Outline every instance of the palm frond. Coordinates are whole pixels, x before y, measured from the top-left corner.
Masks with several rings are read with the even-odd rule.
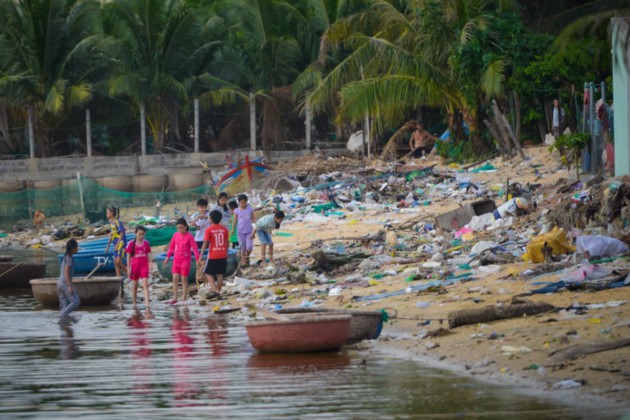
[[[481,82],[481,87],[487,98],[499,96],[503,93],[503,89],[505,77],[505,61],[502,59],[496,59],[488,64],[483,74]]]

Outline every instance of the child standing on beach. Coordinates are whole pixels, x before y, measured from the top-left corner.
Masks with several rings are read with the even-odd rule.
[[[230,242],[232,246],[232,249],[238,249],[239,245],[237,233],[237,228],[236,224],[235,211],[238,207],[237,201],[233,200],[228,203],[230,211],[230,225],[228,229],[230,234]]]
[[[269,247],[269,262],[274,265],[273,252],[273,242],[271,234],[272,230],[279,228],[285,216],[284,211],[278,210],[277,212],[261,217],[256,224],[256,231],[261,244],[262,263],[266,261],[266,248]]]
[[[134,308],[137,304],[138,281],[141,279],[143,285],[145,301],[145,306],[150,309],[149,286],[148,282],[149,272],[149,258],[151,250],[149,242],[145,240],[146,230],[143,226],[137,226],[135,230],[135,240],[129,243],[126,249],[128,256],[128,269],[129,277],[133,284],[132,299]]]
[[[219,193],[217,203],[209,210],[211,211],[216,210],[220,212],[222,216],[221,224],[229,230],[230,218],[230,210],[228,206],[228,194],[224,192]]]
[[[172,267],[173,283],[173,298],[167,303],[172,304],[177,303],[178,289],[180,279],[182,283],[182,299],[184,302],[187,298],[188,278],[191,267],[191,250],[195,257],[195,261],[199,259],[199,253],[197,245],[193,236],[189,231],[189,227],[185,219],[181,218],[177,220],[177,231],[173,236],[163,264],[166,265],[171,255],[174,255]]]
[[[62,260],[60,276],[57,285],[60,307],[60,318],[64,318],[80,305],[80,299],[72,284],[74,273],[74,260],[73,255],[78,252],[78,244],[76,240],[71,239],[66,242],[66,251]]]
[[[202,198],[197,201],[197,207],[198,211],[192,223],[198,228],[194,237],[198,248],[201,248],[204,238],[205,231],[210,224],[208,208],[208,201]]]
[[[222,217],[221,213],[214,209],[210,214],[212,224],[206,231],[204,241],[198,262],[198,266],[202,263],[203,255],[206,249],[209,249],[208,258],[205,270],[206,277],[214,293],[209,298],[220,296],[224,276],[226,272],[227,268],[228,242],[229,236],[228,230],[224,226],[220,224]]]
[[[110,244],[113,244],[114,250],[113,256],[116,275],[118,277],[122,276],[123,274],[128,275],[123,259],[125,252],[125,248],[127,245],[125,228],[123,224],[119,219],[120,209],[113,206],[107,207],[106,214],[107,218],[110,224],[110,235],[105,252],[106,255],[109,250]],[[121,297],[124,293],[123,286],[123,281],[121,281]]]
[[[245,266],[249,265],[249,257],[253,248],[253,229],[252,225],[255,221],[254,211],[252,207],[248,205],[248,197],[243,194],[238,196],[239,209],[238,207],[235,211],[235,215],[238,239],[242,265]]]

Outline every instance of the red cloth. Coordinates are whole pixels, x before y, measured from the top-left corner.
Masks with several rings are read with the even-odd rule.
[[[204,242],[208,242],[208,247],[209,251],[208,255],[208,259],[226,259],[228,254],[228,246],[229,232],[222,224],[213,224],[205,230]]]

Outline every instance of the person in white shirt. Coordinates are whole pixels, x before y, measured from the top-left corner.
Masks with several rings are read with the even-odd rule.
[[[204,239],[205,231],[211,224],[209,216],[208,205],[208,201],[204,199],[199,199],[197,202],[198,213],[193,216],[193,220],[192,222],[197,228],[195,235],[195,241],[199,249],[202,247]]]
[[[553,103],[552,120],[552,133],[555,139],[558,139],[561,134],[563,123],[564,125],[565,113],[564,109],[560,107],[558,99],[554,99]]]

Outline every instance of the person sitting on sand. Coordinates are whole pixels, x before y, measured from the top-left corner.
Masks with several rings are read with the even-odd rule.
[[[424,128],[423,123],[416,123],[416,128],[412,135],[410,139],[409,144],[411,150],[411,154],[413,158],[419,158],[424,155],[428,155],[432,150],[436,141],[439,139],[430,133]]]

